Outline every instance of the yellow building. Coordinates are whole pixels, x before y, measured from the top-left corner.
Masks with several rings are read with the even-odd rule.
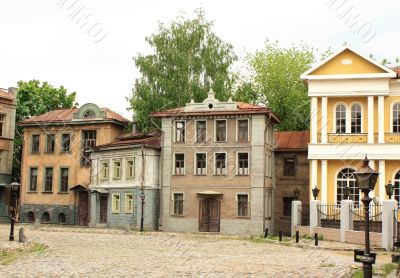
[[[343,196],[343,188],[347,186],[351,188],[350,198],[358,203],[361,197],[360,193],[355,187],[354,170],[360,167],[361,161],[367,153],[370,162],[370,166],[380,173],[374,194],[378,200],[386,199],[385,186],[390,181],[396,186],[395,197],[399,201],[400,190],[400,80],[396,72],[355,51],[349,47],[345,47],[304,73],[301,77],[308,84],[308,94],[311,99],[310,140],[308,155],[310,162],[310,195],[312,187],[317,186],[320,190],[319,198],[322,203],[339,203]]]

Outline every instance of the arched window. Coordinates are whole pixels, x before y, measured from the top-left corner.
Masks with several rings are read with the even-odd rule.
[[[336,133],[346,133],[346,107],[342,104],[340,104],[336,106],[336,112],[335,110],[336,116]]]
[[[353,104],[351,107],[351,133],[361,133],[361,127],[362,117],[361,106],[358,104]]]
[[[352,200],[357,206],[359,203],[360,195],[359,190],[356,186],[356,182],[355,178],[353,174],[355,170],[350,168],[346,168],[341,170],[338,174],[337,179],[337,202],[339,205],[342,199],[343,201],[344,197],[344,188],[349,187],[350,189],[349,199]]]
[[[392,121],[393,129],[392,127],[393,133],[400,133],[400,103],[395,103],[393,106],[392,117],[393,115],[393,123]]]
[[[58,220],[59,224],[65,224],[66,222],[66,217],[64,213],[60,213],[58,217]]]
[[[42,215],[42,223],[49,223],[50,221],[50,216],[48,212],[44,212]]]
[[[34,222],[35,220],[35,216],[33,212],[31,211],[29,211],[27,215],[27,222]]]
[[[400,203],[400,170],[395,174],[393,183],[394,187],[394,196],[398,203],[399,201]]]
[[[88,110],[84,113],[83,118],[94,118],[96,117],[96,113],[92,110]]]

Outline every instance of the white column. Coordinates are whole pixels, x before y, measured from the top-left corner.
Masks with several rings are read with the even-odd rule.
[[[385,199],[386,199],[386,195],[385,184],[386,183],[385,178],[385,160],[379,160],[379,173],[380,173],[378,177],[379,185],[379,198],[381,201]]]
[[[301,225],[301,218],[302,218],[301,214],[299,210],[301,210],[301,201],[295,200],[296,201],[292,201],[291,222],[291,236],[294,236],[296,231],[295,228],[297,226]]]
[[[353,206],[353,201],[351,200],[342,200],[341,203],[340,222],[340,240],[341,242],[345,242],[345,232],[348,230],[353,230],[353,215],[350,210]]]
[[[313,235],[314,233],[314,228],[316,227],[320,227],[321,225],[320,216],[318,212],[318,207],[320,203],[320,201],[318,200],[311,200],[310,203],[310,235]]]
[[[326,204],[327,204],[328,195],[327,174],[327,164],[328,164],[327,160],[321,160],[321,203]]]
[[[313,144],[317,143],[317,134],[318,130],[317,125],[318,121],[318,101],[317,97],[312,97],[311,100],[311,133],[312,131],[311,138],[311,143]]]
[[[368,96],[368,113],[367,111],[368,117],[368,143],[374,143],[374,97],[372,96]]]
[[[385,122],[384,115],[384,96],[378,96],[378,143],[384,143],[384,126]]]
[[[321,110],[321,143],[326,144],[327,142],[327,103],[327,97],[322,97]]]
[[[393,200],[384,200],[382,203],[382,247],[386,249],[387,250],[392,250],[393,248],[393,238],[394,234],[393,233],[394,215],[395,211],[394,211],[397,207],[397,201]]]
[[[316,186],[321,187],[318,184],[317,178],[318,174],[318,160],[313,159],[312,161],[311,159],[311,170],[310,183],[310,188],[314,188]],[[312,200],[313,199],[311,190],[309,190],[310,196],[310,200]]]

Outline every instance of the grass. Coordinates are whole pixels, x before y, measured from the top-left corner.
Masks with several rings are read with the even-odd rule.
[[[334,267],[337,266],[333,263],[324,263],[324,262],[320,264],[320,267]]]
[[[47,249],[48,247],[47,245],[39,243],[31,243],[24,246],[25,247],[20,247],[13,249],[4,249],[0,250],[0,264],[5,265],[9,265],[20,257],[27,254],[32,253],[41,253]]]
[[[373,268],[373,273],[380,272],[382,276],[382,277],[386,277],[393,271],[397,269],[397,264],[391,263],[387,263],[378,268],[379,269]],[[353,274],[352,278],[363,278],[363,271],[364,270],[360,269]]]

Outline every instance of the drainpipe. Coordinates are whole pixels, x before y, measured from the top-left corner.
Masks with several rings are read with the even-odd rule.
[[[142,232],[144,229],[144,203],[145,199],[144,190],[144,170],[145,165],[144,156],[144,146],[142,145],[141,153],[142,157],[142,163],[141,180],[141,196],[140,194],[141,200],[141,216],[140,231]]]

